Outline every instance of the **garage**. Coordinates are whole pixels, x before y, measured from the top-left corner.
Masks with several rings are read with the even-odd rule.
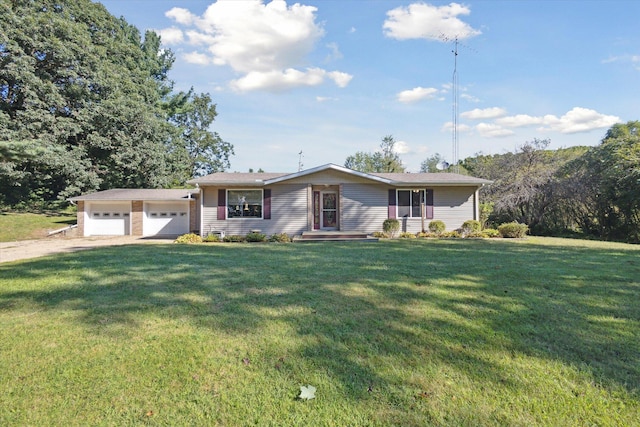
[[[84,235],[88,236],[109,235],[129,235],[131,224],[131,202],[90,202],[85,209],[85,231]]]
[[[143,236],[166,235],[181,235],[189,232],[189,202],[146,202],[144,205]]]

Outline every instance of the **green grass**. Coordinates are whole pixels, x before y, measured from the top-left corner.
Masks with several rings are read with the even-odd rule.
[[[146,245],[106,248],[0,265],[0,425],[313,425],[362,426],[366,425],[527,426],[637,426],[640,414],[640,246],[546,238],[520,240],[410,240],[373,243]],[[318,388],[314,401],[297,400],[300,386],[309,384]]]
[[[0,212],[0,242],[6,242],[20,240],[35,239],[47,236],[48,231],[60,229],[72,224],[76,224],[76,211],[71,209],[60,212],[42,213],[28,213]]]

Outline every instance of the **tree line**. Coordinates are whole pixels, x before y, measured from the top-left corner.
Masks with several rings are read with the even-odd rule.
[[[160,37],[150,30],[142,36],[137,28],[110,14],[102,5],[86,0],[13,0],[0,2],[0,199],[0,205],[28,207],[91,191],[117,187],[140,187],[155,188],[181,185],[189,178],[230,167],[229,157],[234,154],[233,146],[210,129],[217,114],[216,107],[208,93],[175,92],[167,75],[174,62],[174,53],[160,46]]]
[[[640,121],[630,121],[625,124],[617,124],[609,129],[599,145],[592,147],[581,146],[549,150],[549,139],[536,139],[524,143],[514,152],[490,155],[479,154],[461,160],[457,166],[460,173],[491,180],[492,184],[486,186],[480,191],[481,219],[486,227],[514,221],[528,225],[533,234],[562,236],[573,234],[604,239],[640,243]],[[380,151],[373,153],[360,152],[348,157],[344,165],[364,172],[404,172],[405,168],[393,149],[395,141],[391,135],[383,139]],[[422,162],[421,172],[446,173],[451,169],[440,154],[436,153]]]

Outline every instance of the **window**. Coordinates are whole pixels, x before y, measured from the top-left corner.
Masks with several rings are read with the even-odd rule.
[[[245,218],[262,218],[263,202],[263,190],[227,190],[227,218],[231,219],[236,218],[240,219]]]
[[[397,190],[397,217],[401,218],[405,217],[410,218],[421,218],[421,204],[425,204],[425,190],[420,190],[416,189],[414,190]]]

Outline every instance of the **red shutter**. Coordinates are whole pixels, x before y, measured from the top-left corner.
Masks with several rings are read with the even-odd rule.
[[[389,189],[388,194],[388,218],[396,218],[397,214],[396,213],[396,190],[394,189]]]
[[[267,220],[271,219],[271,190],[269,189],[264,189],[263,194],[263,219]]]
[[[426,213],[426,219],[433,219],[434,215],[434,200],[433,189],[426,189],[426,201],[425,205]]]
[[[314,191],[313,194],[313,229],[315,230],[319,230],[320,228],[320,191]]]
[[[226,203],[226,190],[224,189],[219,189],[218,192],[217,218],[219,220],[225,220],[226,218],[226,212],[227,208]]]

